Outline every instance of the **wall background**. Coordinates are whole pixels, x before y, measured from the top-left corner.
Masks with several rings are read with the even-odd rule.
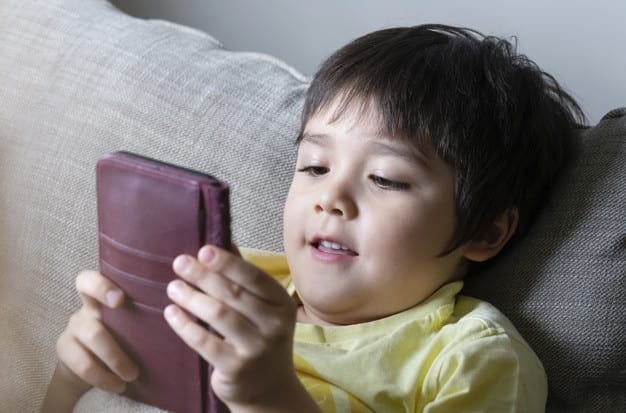
[[[487,34],[518,37],[518,50],[527,55],[555,77],[579,102],[589,117],[590,123],[595,123],[610,109],[626,105],[626,0],[553,0],[549,2],[540,0],[458,0],[436,1],[414,0],[322,0],[311,1],[269,0],[111,0],[115,5],[135,16],[164,19],[195,27],[211,34],[232,50],[264,52],[276,56],[307,75],[312,74],[321,61],[337,48],[355,37],[383,27],[436,22],[470,27]]]

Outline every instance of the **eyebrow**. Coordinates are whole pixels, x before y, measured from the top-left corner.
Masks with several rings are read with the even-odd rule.
[[[304,132],[300,141],[300,143],[309,143],[320,146],[326,146],[326,142],[329,138],[330,136],[326,134],[313,134],[306,132]]]
[[[408,151],[404,148],[400,148],[392,144],[389,144],[383,141],[371,141],[368,146],[372,147],[372,152],[376,154],[383,155],[388,155],[397,157],[402,158],[408,161],[413,162],[417,161],[421,163],[421,162],[425,161],[415,154],[415,151]]]
[[[391,143],[387,143],[387,139],[380,138],[377,140],[373,140],[367,145],[371,147],[371,153],[384,156],[392,156],[401,158],[412,163],[416,163],[430,170],[430,159],[425,154],[418,150],[407,150]],[[321,134],[304,132],[300,143],[308,143],[319,146],[328,146],[328,141],[331,135],[320,133]]]

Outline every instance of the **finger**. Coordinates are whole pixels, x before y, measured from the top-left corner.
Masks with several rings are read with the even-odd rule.
[[[198,269],[196,263],[201,263],[207,270],[224,275],[231,282],[235,284],[232,288],[236,289],[241,288],[256,296],[260,299],[274,305],[280,305],[289,299],[281,285],[258,268],[242,259],[226,251],[213,246],[204,246],[198,253],[198,261],[194,260],[178,260],[179,256],[174,262],[174,269],[181,277],[195,284],[203,279],[203,272]],[[177,264],[182,266],[177,268]]]
[[[229,343],[195,322],[176,305],[173,304],[166,307],[164,311],[164,316],[166,320],[171,327],[182,340],[208,362],[213,365],[216,369],[225,373],[235,370],[237,363],[237,354],[234,347]]]
[[[246,316],[219,299],[206,294],[193,288],[180,280],[169,283],[167,291],[168,295],[174,302],[212,327],[231,342],[245,346],[259,340],[258,327]]]
[[[62,334],[57,341],[57,355],[64,370],[72,375],[72,380],[82,384],[85,387],[94,386],[110,392],[120,393],[125,390],[126,383],[119,377],[112,373],[96,360],[92,354],[79,342],[74,338],[66,334]]]
[[[124,297],[123,291],[117,287],[108,279],[99,272],[95,271],[83,271],[76,277],[76,288],[85,306],[96,313],[99,319],[99,308],[101,304],[113,308],[117,308],[123,303]]]
[[[198,253],[198,260],[207,267],[210,271],[222,274],[234,283],[240,285],[248,291],[273,304],[282,304],[286,299],[290,300],[289,296],[285,293],[284,287],[264,272],[252,264],[237,255],[211,245],[208,245],[201,248]]]
[[[138,369],[134,362],[129,358],[109,332],[100,321],[95,319],[84,312],[80,311],[70,318],[68,329],[82,346],[87,349],[111,371],[115,375],[125,381],[132,381],[136,379],[139,373]]]
[[[239,312],[258,326],[262,334],[267,335],[282,330],[281,324],[290,320],[295,317],[295,304],[282,285],[253,265],[225,251],[209,246],[201,249],[198,254],[201,262],[189,256],[179,256],[174,262],[174,269],[183,278],[195,285],[208,294],[222,301]],[[221,265],[215,265],[216,269],[223,268],[223,272],[218,274],[208,267],[214,262],[211,258],[211,254],[218,254],[212,258],[217,259],[221,256],[225,263]],[[248,285],[242,285],[232,279],[247,280],[259,294],[252,292]]]
[[[202,275],[198,276],[198,280],[195,284],[200,290],[207,294],[198,294],[197,300],[201,303],[203,295],[208,295],[218,300],[239,313],[258,328],[263,324],[267,317],[275,315],[280,311],[280,307],[266,302],[262,300],[220,274],[209,272],[202,266]],[[198,308],[187,308],[186,303],[190,297],[195,297],[192,293],[195,290],[181,280],[174,280],[168,287],[168,295],[174,301],[182,305],[193,313],[199,315],[202,309]],[[181,294],[181,297],[176,297],[175,294]]]

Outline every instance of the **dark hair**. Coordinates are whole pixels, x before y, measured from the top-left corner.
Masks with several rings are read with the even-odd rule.
[[[516,207],[519,212],[518,236],[524,233],[542,206],[557,176],[569,157],[572,149],[574,127],[585,122],[585,116],[575,100],[560,87],[557,81],[525,56],[516,53],[516,46],[507,40],[482,34],[474,30],[440,25],[423,25],[414,27],[384,29],[360,37],[338,50],[323,63],[313,79],[304,104],[299,142],[309,119],[321,110],[329,108],[338,98],[340,102],[332,118],[336,121],[349,105],[360,105],[362,115],[373,109],[382,119],[381,131],[390,138],[407,141],[420,151],[436,154],[453,168],[455,175],[455,194],[457,226],[445,255],[465,242],[481,238],[495,219],[509,208]]]

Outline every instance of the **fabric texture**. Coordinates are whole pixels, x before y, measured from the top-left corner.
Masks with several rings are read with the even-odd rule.
[[[297,323],[295,331],[294,362],[298,376],[317,402],[321,410],[328,413],[353,412],[421,412],[430,413],[459,411],[539,413],[543,411],[547,395],[547,380],[540,361],[510,322],[497,309],[485,302],[458,295],[464,283],[458,281],[444,286],[423,303],[405,311],[379,320],[346,326],[321,326]],[[292,284],[286,274],[288,267],[284,255],[259,255],[258,251],[242,249],[242,256],[274,277],[293,294]]]
[[[215,39],[197,31],[161,21],[145,21],[125,16],[104,0],[0,1],[0,208],[0,372],[0,412],[37,412],[55,364],[54,343],[79,303],[73,280],[81,269],[97,268],[97,240],[95,198],[95,161],[106,152],[125,150],[207,172],[232,184],[231,200],[235,243],[277,250],[282,249],[282,207],[294,165],[297,133],[306,78],[272,57],[250,53],[236,53],[223,50]]]
[[[624,301],[626,288],[626,108],[611,111],[596,127],[579,131],[580,144],[574,159],[562,175],[541,216],[521,242],[474,277],[466,280],[464,293],[489,301],[506,314],[542,360],[549,378],[549,396],[547,410],[551,412],[591,412],[626,411],[626,307]]]
[[[73,283],[78,270],[97,267],[97,240],[95,198],[95,162],[102,153],[118,150],[126,150],[208,172],[232,184],[234,241],[238,244],[276,251],[282,250],[282,209],[295,160],[295,142],[307,79],[285,64],[267,55],[227,51],[211,35],[163,21],[146,21],[128,17],[103,0],[1,0],[0,5],[0,332],[0,412],[37,412],[55,364],[54,342],[79,304]],[[626,294],[625,166],[626,110],[616,110],[598,125],[582,132],[580,154],[562,177],[555,196],[524,242],[465,285],[466,293],[492,302],[513,321],[543,362],[549,378],[548,412],[626,411],[626,328],[623,298]],[[149,407],[132,405],[127,399],[92,390],[80,401],[80,412],[142,412]]]

